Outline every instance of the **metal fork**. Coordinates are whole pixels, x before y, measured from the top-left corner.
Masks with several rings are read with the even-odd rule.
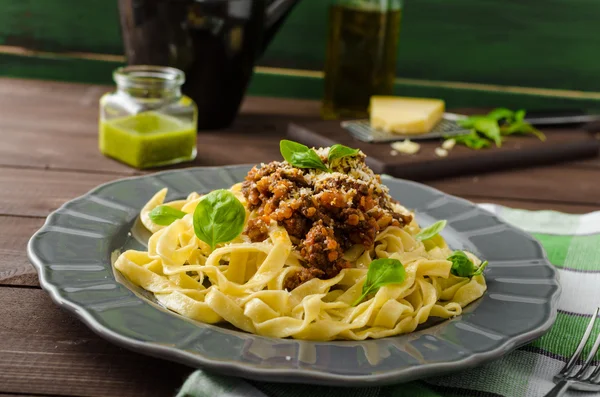
[[[574,389],[582,391],[596,392],[600,392],[600,365],[591,368],[591,363],[600,347],[600,333],[596,338],[591,350],[582,366],[576,370],[576,363],[580,358],[582,352],[591,335],[594,325],[600,311],[600,306],[595,311],[574,354],[559,374],[554,377],[554,381],[558,384],[548,393],[543,397],[560,397],[569,389]]]

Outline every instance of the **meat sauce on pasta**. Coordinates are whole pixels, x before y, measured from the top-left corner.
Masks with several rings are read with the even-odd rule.
[[[268,225],[273,220],[285,229],[299,248],[306,267],[287,278],[285,285],[290,290],[312,278],[330,278],[336,276],[342,269],[352,267],[343,254],[351,247],[358,244],[368,249],[372,248],[377,234],[389,226],[401,227],[410,223],[412,216],[406,211],[399,211],[397,201],[391,198],[387,188],[381,184],[381,179],[365,165],[365,155],[361,153],[351,158],[343,158],[331,164],[332,173],[317,173],[313,170],[295,168],[285,162],[272,162],[252,169],[241,186],[250,210],[257,216],[249,220],[245,233],[254,241],[262,241],[267,238]]]
[[[218,222],[219,215],[204,213],[205,218],[196,217],[199,208],[220,208],[211,197],[193,192],[185,199],[165,202],[167,189],[159,190],[140,211],[141,222],[152,233],[145,251],[130,250],[121,253],[114,265],[131,283],[153,293],[158,303],[179,314],[204,323],[229,323],[244,331],[272,337],[317,340],[379,338],[411,332],[430,317],[450,318],[460,314],[465,306],[482,296],[486,289],[482,261],[471,253],[451,250],[439,233],[424,233],[411,212],[390,196],[388,189],[366,165],[364,154],[359,153],[332,161],[326,169],[298,168],[285,161],[267,163],[253,168],[243,181],[220,193],[237,207],[236,218],[227,220],[240,225],[238,234],[208,243],[205,234],[198,234],[197,228],[211,228],[201,222]],[[385,264],[394,262],[396,279],[374,286],[371,270],[386,270]],[[161,212],[173,218],[168,222],[158,222],[153,213],[163,207],[171,207]],[[324,163],[330,148],[313,149]],[[453,267],[458,264],[471,266],[459,272]]]

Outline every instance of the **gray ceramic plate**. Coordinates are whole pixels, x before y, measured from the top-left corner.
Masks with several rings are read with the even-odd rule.
[[[30,259],[38,271],[41,284],[56,303],[72,312],[102,337],[131,350],[227,374],[261,380],[351,386],[395,383],[456,371],[498,358],[513,349],[543,334],[553,324],[560,289],[554,268],[550,265],[540,244],[529,235],[508,225],[491,214],[469,202],[417,183],[384,177],[392,195],[408,207],[416,210],[418,221],[426,225],[440,219],[448,219],[448,225],[442,233],[452,248],[469,250],[491,262],[485,273],[489,289],[482,298],[467,307],[464,314],[451,320],[428,324],[411,334],[377,340],[316,342],[261,337],[229,328],[194,322],[160,307],[149,294],[133,286],[113,271],[110,260],[124,248],[144,248],[144,230],[137,224],[137,216],[144,203],[160,188],[169,187],[169,200],[185,197],[191,191],[206,192],[219,188],[225,188],[243,179],[249,166],[233,166],[216,168],[197,168],[165,172],[108,183],[66,204],[49,216],[44,226],[30,240],[28,250]]]

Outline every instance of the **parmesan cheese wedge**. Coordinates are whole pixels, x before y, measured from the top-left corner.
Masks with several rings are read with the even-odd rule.
[[[433,127],[439,123],[443,116],[445,109],[445,104],[443,100],[433,99],[401,97],[387,96],[372,96],[370,102],[370,122],[372,127],[378,129],[388,132],[400,134],[423,134],[431,131]]]

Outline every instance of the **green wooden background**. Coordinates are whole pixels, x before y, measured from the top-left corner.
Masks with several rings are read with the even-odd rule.
[[[398,58],[396,91],[400,94],[446,98],[449,106],[521,106],[531,108],[560,106],[579,107],[600,107],[600,0],[405,0]],[[118,23],[116,0],[0,0],[0,75],[111,84],[111,71],[123,62]],[[310,98],[320,98],[322,94],[322,71],[326,40],[328,0],[302,0],[261,59],[250,88],[252,94]]]

